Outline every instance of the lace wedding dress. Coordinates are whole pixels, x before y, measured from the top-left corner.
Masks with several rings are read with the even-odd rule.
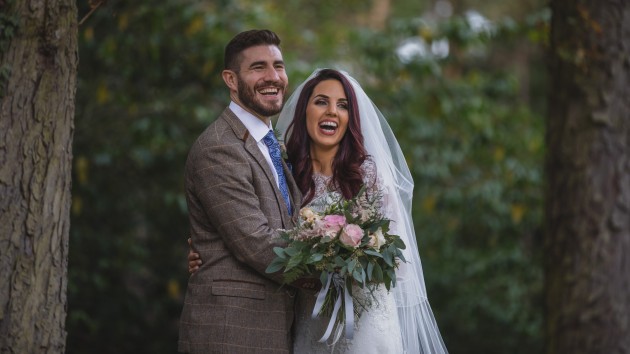
[[[368,290],[355,286],[352,291],[358,301],[354,301],[355,315],[354,339],[349,340],[342,337],[336,344],[322,343],[318,341],[325,332],[329,319],[321,317],[313,319],[311,317],[317,294],[313,292],[299,292],[298,298],[297,319],[294,343],[294,353],[299,354],[322,354],[326,353],[345,354],[398,354],[403,352],[401,333],[394,295],[381,285],[372,293]],[[320,174],[313,174],[316,189],[315,196],[309,205],[313,210],[323,211],[332,198],[339,197],[339,193],[330,187],[329,183],[331,178]],[[364,181],[368,193],[375,193],[378,189],[375,165],[371,160],[366,160],[362,166]],[[329,342],[335,337],[339,333],[333,333]]]

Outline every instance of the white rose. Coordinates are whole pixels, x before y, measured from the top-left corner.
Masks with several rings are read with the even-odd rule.
[[[320,219],[319,215],[316,213],[311,209],[307,207],[300,209],[300,216],[306,221],[310,223]]]
[[[381,228],[379,228],[373,233],[369,235],[370,239],[368,245],[376,250],[378,250],[384,245],[386,241]]]

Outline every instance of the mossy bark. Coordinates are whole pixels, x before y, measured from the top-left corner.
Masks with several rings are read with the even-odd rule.
[[[0,1],[0,10],[6,18],[16,19],[17,29],[7,40],[0,53],[0,67],[8,68],[0,101],[0,353],[63,353],[65,348],[65,323],[67,307],[66,297],[72,150],[72,141],[78,55],[77,48],[77,10],[75,0],[48,0],[12,1]]]
[[[597,354],[630,353],[630,95],[630,3],[625,0],[580,0],[575,2],[552,0],[550,71],[552,83],[547,124],[545,232],[545,288],[547,353]]]

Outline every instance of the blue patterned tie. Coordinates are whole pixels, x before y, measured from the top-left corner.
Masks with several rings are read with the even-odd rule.
[[[279,188],[287,206],[289,215],[292,215],[292,211],[290,205],[288,188],[282,164],[280,146],[274,135],[273,131],[270,130],[263,139],[263,142],[267,145],[271,159],[276,171],[278,176]]]

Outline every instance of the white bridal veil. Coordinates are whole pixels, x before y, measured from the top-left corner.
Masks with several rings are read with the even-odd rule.
[[[419,253],[411,214],[412,198],[414,183],[400,147],[386,120],[355,79],[345,72],[340,71],[351,83],[356,96],[365,148],[375,164],[380,182],[384,191],[387,216],[392,220],[392,232],[399,235],[407,247],[404,253],[407,263],[402,263],[397,273],[397,281],[393,291],[396,300],[405,353],[412,354],[447,353],[428,301]],[[304,85],[303,82],[286,102],[275,127],[284,135],[294,115],[298,99]],[[316,69],[305,82],[315,77],[321,69]]]

